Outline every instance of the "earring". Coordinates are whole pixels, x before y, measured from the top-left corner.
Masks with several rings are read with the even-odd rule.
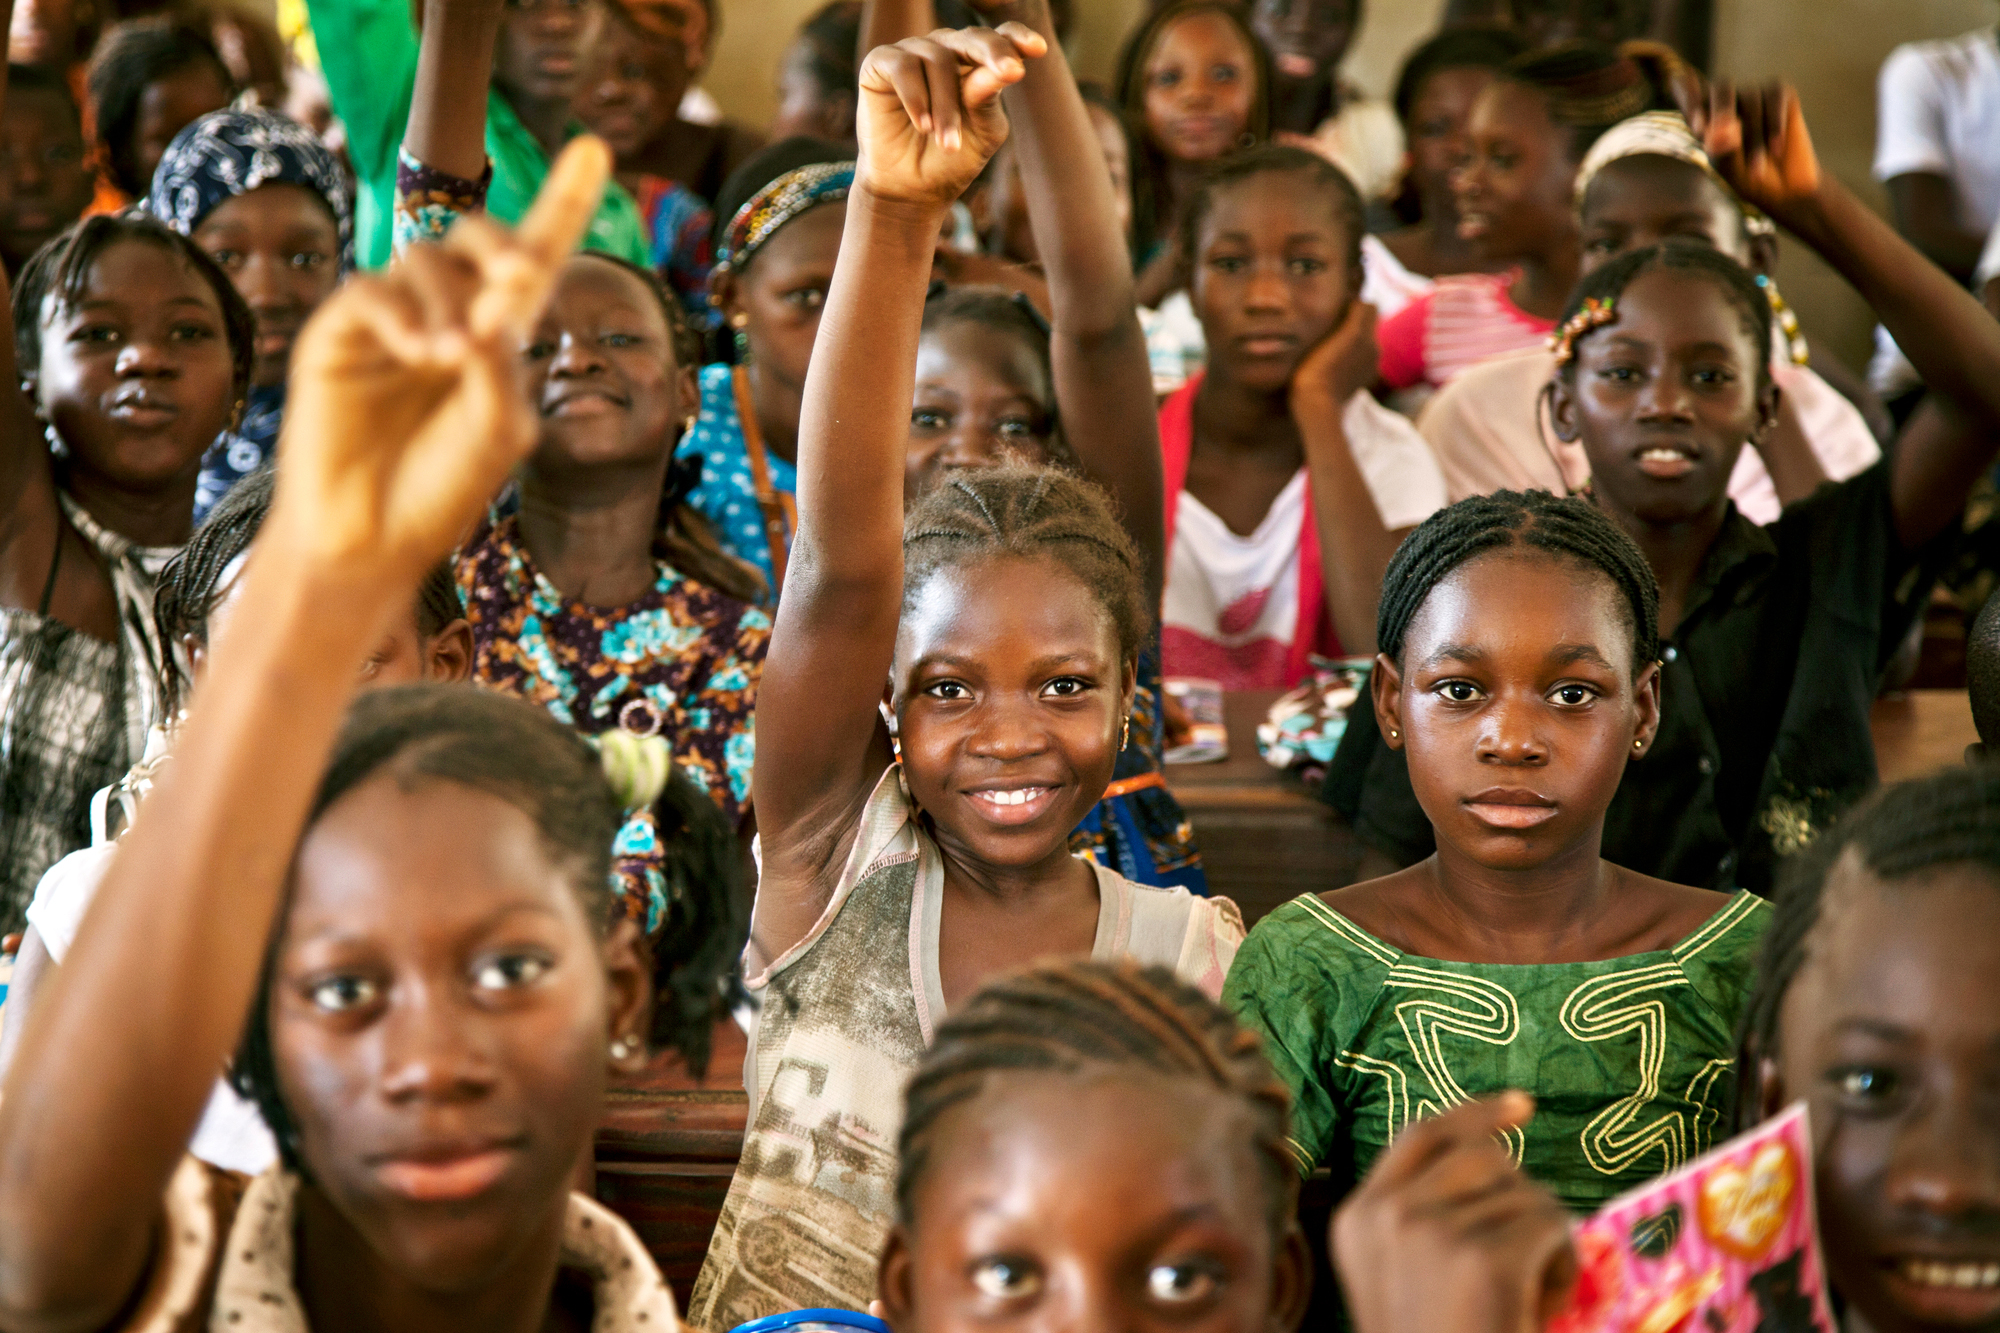
[[[1400,739],[1400,731],[1392,727],[1389,731],[1389,737],[1393,740]]]
[[[1119,749],[1121,752],[1125,750],[1129,743],[1130,719],[1128,715],[1122,725],[1120,738]]]
[[[611,1043],[609,1050],[613,1059],[622,1061],[630,1058],[636,1051],[636,1043],[628,1037],[620,1037]]]
[[[58,434],[52,423],[45,423],[43,433],[51,457],[58,461],[68,460],[70,453],[68,447]]]
[[[738,365],[748,365],[751,359],[750,346],[746,330],[748,322],[747,313],[739,312],[729,319]]]
[[[1643,750],[1643,741],[1636,738],[1632,745],[1635,752],[1639,752]]]

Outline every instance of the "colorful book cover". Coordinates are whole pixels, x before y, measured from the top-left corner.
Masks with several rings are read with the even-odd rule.
[[[1569,1305],[1549,1326],[1550,1333],[1838,1333],[1825,1294],[1824,1268],[1817,1237],[1807,1113],[1802,1102],[1667,1176],[1625,1194],[1576,1226],[1575,1241],[1581,1272]]]

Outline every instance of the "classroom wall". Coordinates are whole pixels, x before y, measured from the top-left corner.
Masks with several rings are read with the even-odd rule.
[[[1995,0],[1717,0],[1715,70],[1743,81],[1787,77],[1799,85],[1823,159],[1832,172],[1880,208],[1882,196],[1870,177],[1875,115],[1875,75],[1883,58],[1900,42],[1953,35],[1995,21],[2000,12]],[[800,20],[823,0],[718,0],[725,24],[708,84],[731,114],[750,124],[762,124],[772,112],[775,61]],[[1859,369],[1868,355],[1870,321],[1859,300],[1824,265],[1789,244],[1778,273],[1781,286],[1814,336]],[[1403,56],[1434,29],[1445,0],[1373,0],[1346,72],[1372,94],[1387,94]],[[1146,0],[1076,0],[1080,15],[1073,53],[1082,76],[1109,82],[1119,43],[1141,13]]]

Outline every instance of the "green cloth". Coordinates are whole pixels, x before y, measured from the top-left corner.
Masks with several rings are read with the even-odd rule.
[[[355,219],[356,262],[360,268],[379,268],[391,259],[397,152],[403,138],[414,93],[419,45],[409,0],[307,0],[307,7],[333,110],[344,124],[358,184]],[[494,168],[486,209],[501,221],[516,222],[524,214],[547,173],[550,161],[500,92],[489,90],[485,148]],[[637,204],[621,186],[610,184],[583,244],[645,266],[649,258],[647,235]]]
[[[1736,1022],[1749,994],[1756,947],[1772,913],[1769,905],[1744,890],[1675,948],[1600,961],[1543,965],[1501,965],[1434,960],[1401,954],[1310,894],[1283,905],[1257,924],[1237,954],[1224,990],[1224,1003],[1263,1038],[1266,1053],[1293,1093],[1293,1148],[1305,1170],[1324,1163],[1342,1188],[1354,1182],[1404,1125],[1474,1097],[1518,1087],[1539,1099],[1535,1120],[1507,1136],[1516,1161],[1576,1211],[1591,1211],[1626,1189],[1681,1166],[1709,1148],[1733,1106]]]

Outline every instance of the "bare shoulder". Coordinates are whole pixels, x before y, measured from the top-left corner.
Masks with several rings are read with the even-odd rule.
[[[1719,891],[1680,884],[1625,870],[1619,896],[1630,905],[1628,928],[1644,942],[1644,949],[1670,949],[1698,930],[1730,902],[1732,895]]]
[[[1405,952],[1415,951],[1408,920],[1415,898],[1429,873],[1427,861],[1383,876],[1316,894],[1319,899],[1362,930]]]

